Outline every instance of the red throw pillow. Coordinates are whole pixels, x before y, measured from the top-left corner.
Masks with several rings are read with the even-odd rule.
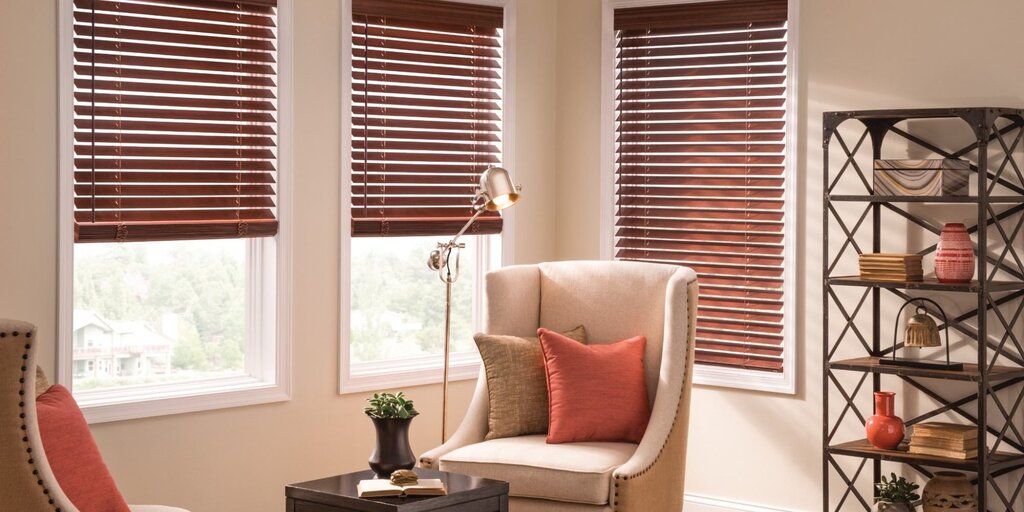
[[[593,441],[619,441],[639,443],[646,429],[650,415],[643,363],[643,357],[646,341],[643,335],[614,343],[601,345],[584,345],[558,333],[541,328],[538,332],[544,356],[549,398],[549,423],[547,443],[559,443]]]
[[[59,486],[80,512],[131,512],[104,463],[84,417],[68,389],[60,385],[53,385],[35,400],[40,433],[46,456]]]

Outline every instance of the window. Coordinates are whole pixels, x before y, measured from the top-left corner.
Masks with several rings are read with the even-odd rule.
[[[696,382],[792,392],[794,377],[790,325],[792,321],[789,235],[793,230],[787,173],[791,57],[788,47],[787,0],[724,0],[708,2],[614,9],[613,103],[614,161],[607,172],[614,177],[612,223],[614,258],[691,266],[698,274],[700,285],[697,323]]]
[[[71,22],[62,26],[63,116],[61,318],[60,381],[71,388],[90,421],[106,421],[287,399],[287,389],[288,277],[286,142],[280,121],[286,89],[278,78],[280,37],[290,4],[284,1],[279,13],[276,0],[65,0],[60,7]]]
[[[443,340],[445,288],[436,273],[427,269],[426,258],[438,242],[451,238],[473,215],[472,202],[483,171],[502,162],[503,48],[503,8],[469,3],[367,0],[353,0],[350,22],[350,144],[346,144],[346,193],[351,205],[344,219],[350,224],[342,286],[349,304],[343,304],[343,324],[342,391],[349,392],[381,387],[439,381]],[[480,326],[481,275],[494,265],[500,264],[502,217],[491,211],[475,221],[463,239],[467,245],[460,255],[462,274],[453,289],[452,324],[453,378],[476,376],[477,359],[471,336]]]

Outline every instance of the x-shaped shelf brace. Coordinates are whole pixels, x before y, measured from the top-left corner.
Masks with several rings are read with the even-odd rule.
[[[827,441],[830,445],[837,434],[848,411],[852,411],[859,420],[862,427],[866,424],[866,418],[855,403],[855,398],[867,379],[868,374],[864,373],[859,380],[852,393],[847,393],[844,387],[839,381],[834,372],[828,372],[828,376],[845,401],[845,404],[836,421],[832,426],[827,437]]]
[[[859,312],[865,303],[868,296],[870,296],[871,288],[865,288],[863,293],[852,313],[848,313],[836,294],[833,288],[829,288],[828,292],[837,308],[845,320],[845,325],[833,344],[829,349],[827,361],[831,361],[846,335],[850,333],[854,334],[860,342],[866,353],[870,354],[873,352],[869,343],[863,334],[857,326],[855,321]]]
[[[872,507],[858,489],[856,483],[867,464],[868,459],[862,459],[852,477],[849,477],[832,454],[826,454],[827,459],[845,484],[846,489],[839,501],[837,506],[834,510],[838,512],[844,511],[843,506],[850,495],[852,495],[863,505],[864,510],[868,510]]]

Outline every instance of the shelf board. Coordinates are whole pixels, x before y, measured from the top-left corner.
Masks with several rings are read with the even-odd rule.
[[[869,195],[829,195],[828,200],[835,202],[859,202],[882,203],[953,203],[976,204],[982,200],[977,196],[938,197],[928,196],[891,196]],[[1024,196],[1014,195],[1001,195],[997,196],[989,196],[987,199],[989,203],[1020,203],[1024,202]]]
[[[836,370],[859,371],[902,376],[976,382],[980,382],[982,377],[977,364],[964,363],[964,369],[960,371],[943,370],[905,367],[881,364],[879,357],[863,357],[852,359],[830,362],[829,367]],[[1003,366],[995,366],[989,372],[989,381],[999,381],[1017,378],[1024,378],[1024,368]]]
[[[841,117],[857,119],[880,119],[891,120],[914,119],[943,118],[957,118],[975,112],[987,110],[1002,116],[1024,116],[1024,110],[1014,108],[998,107],[983,107],[931,108],[897,109],[844,111],[826,112],[825,117]]]
[[[919,290],[977,293],[981,291],[981,284],[976,280],[969,283],[942,283],[933,278],[926,278],[921,281],[883,281],[862,279],[858,276],[839,276],[826,279],[831,286],[851,286]],[[1024,282],[1002,280],[989,282],[988,290],[991,292],[996,291],[1011,291],[1024,289]]]
[[[979,463],[977,458],[963,460],[950,458],[919,454],[909,453],[907,443],[903,443],[895,450],[886,450],[875,448],[865,439],[828,446],[828,452],[834,454],[871,459],[913,464],[935,467],[977,472]],[[1002,452],[997,452],[988,456],[989,471],[994,471],[1006,468],[1024,466],[1024,455]]]

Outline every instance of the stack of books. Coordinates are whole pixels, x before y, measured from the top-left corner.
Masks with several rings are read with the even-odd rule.
[[[919,424],[913,427],[909,448],[910,453],[950,458],[962,460],[978,457],[978,427],[965,425],[932,422]]]
[[[887,253],[867,253],[860,255],[859,262],[860,278],[866,280],[903,282],[910,281],[921,281],[923,277],[922,256],[917,254]]]

